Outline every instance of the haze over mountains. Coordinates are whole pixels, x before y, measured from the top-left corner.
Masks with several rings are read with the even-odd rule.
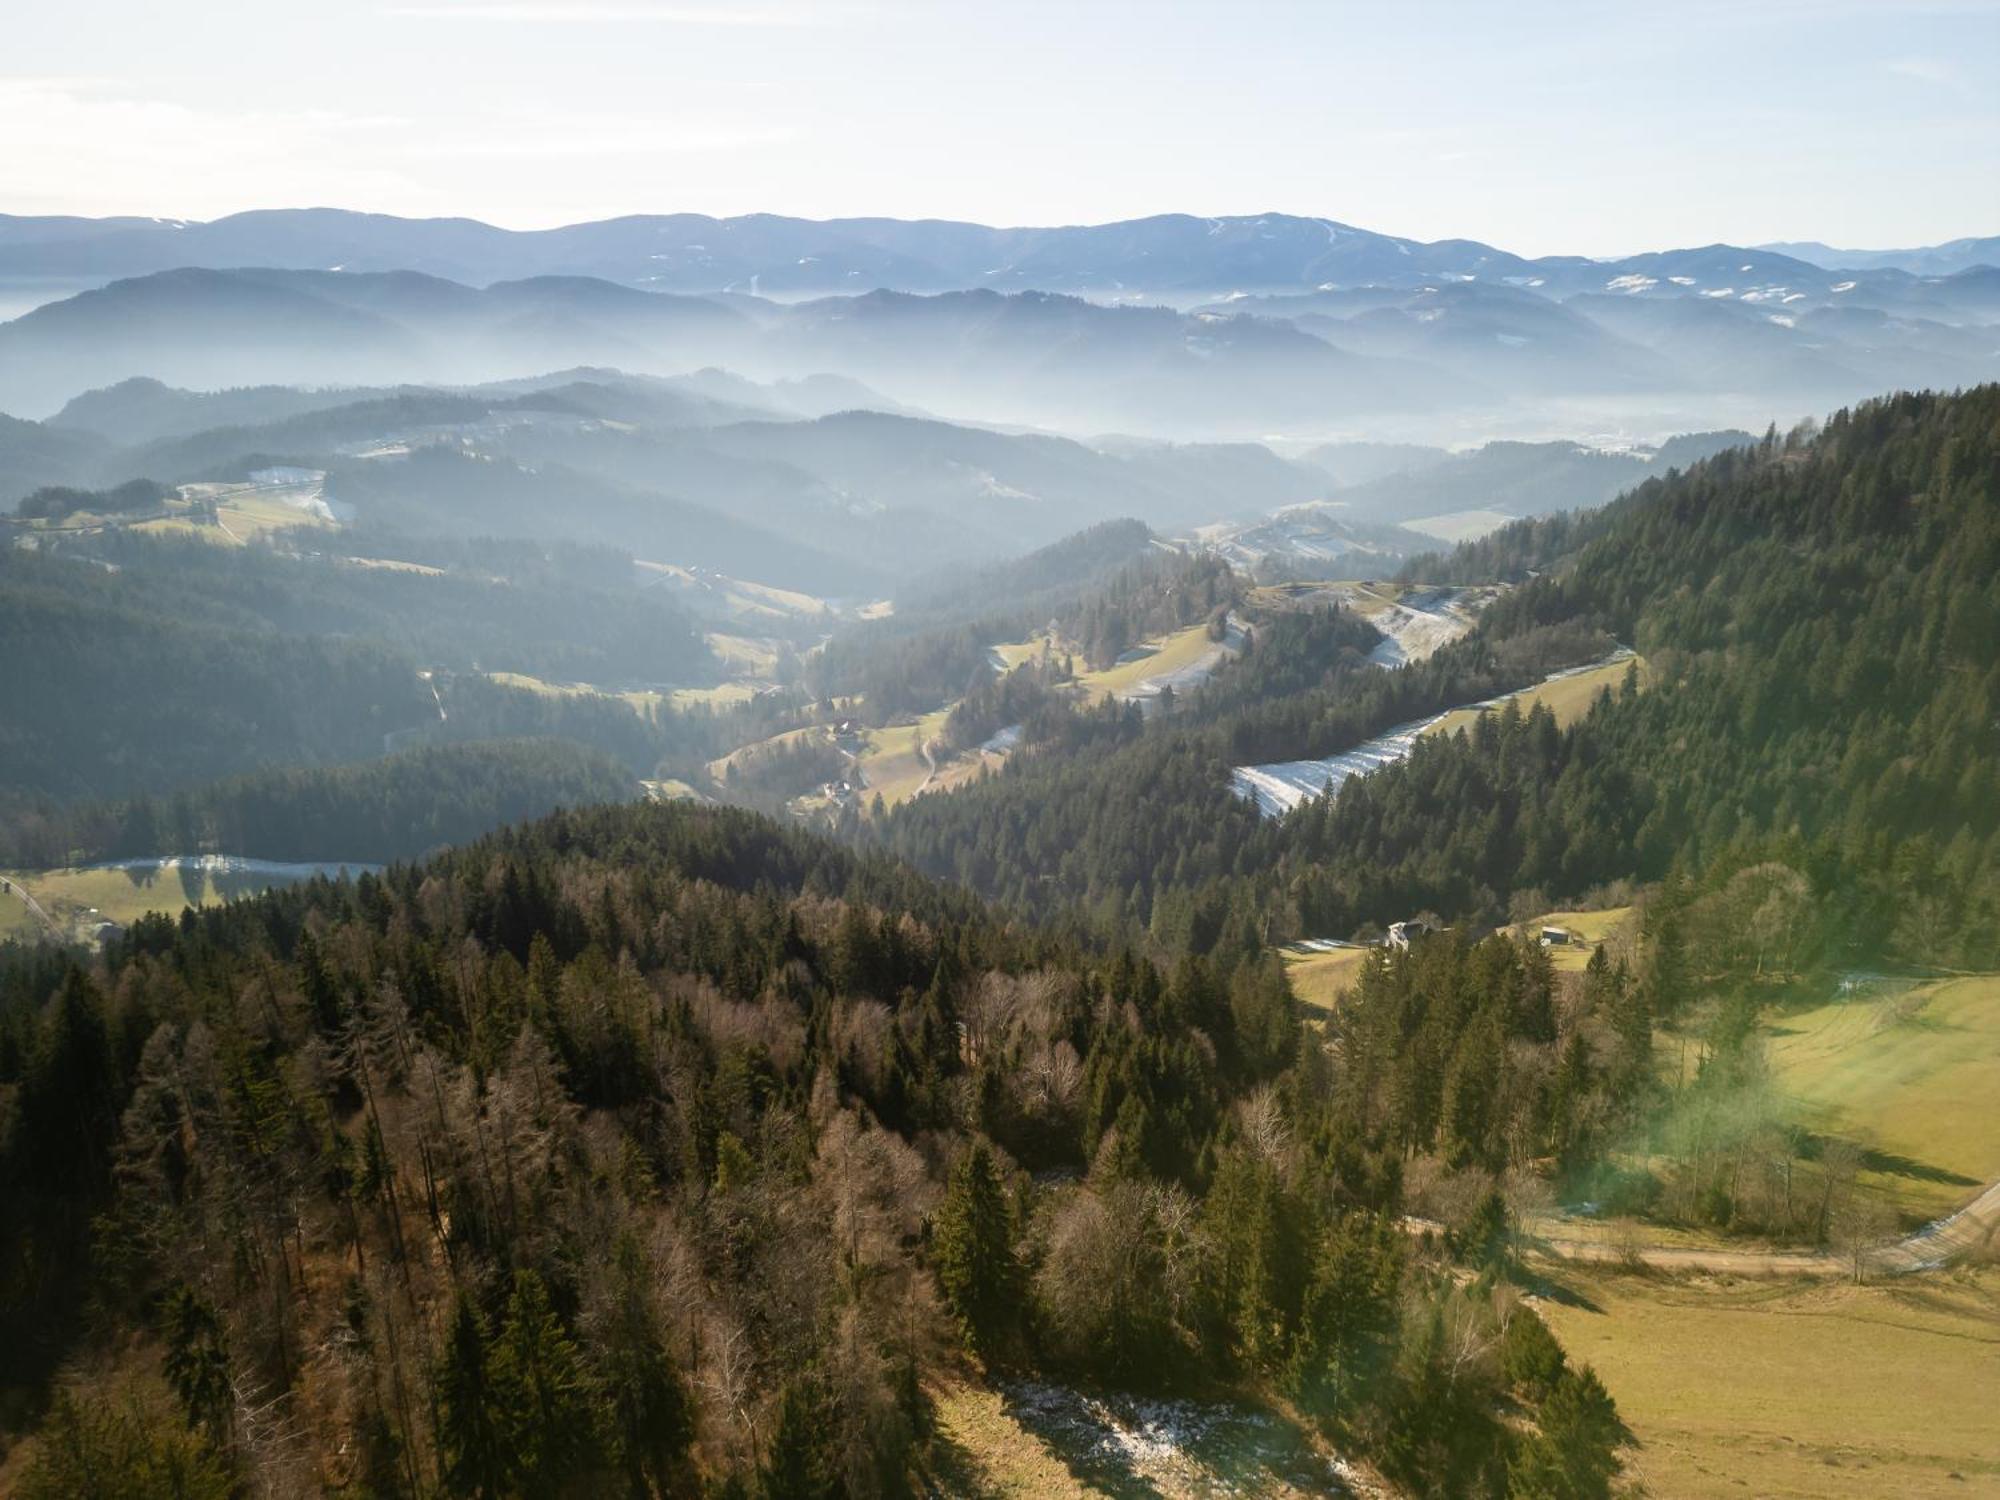
[[[1699,275],[1708,288],[1741,279],[1822,283],[1827,269],[1893,271],[1910,280],[1944,275],[2000,260],[2000,238],[1964,240],[1926,250],[1847,252],[1807,242],[1748,250],[1722,245],[1605,260],[1579,256],[1522,257],[1468,238],[1427,242],[1385,234],[1323,218],[1274,213],[1214,218],[1174,213],[1110,224],[1012,228],[946,221],[875,218],[812,220],[763,213],[720,219],[698,214],[635,215],[544,230],[515,231],[463,218],[410,219],[330,209],[260,210],[211,221],[0,216],[0,276],[111,279],[188,266],[365,271],[413,270],[476,285],[548,275],[588,276],[666,292],[738,292],[779,298],[891,288],[917,292],[1036,289],[1102,296],[1199,298],[1230,293],[1376,285],[1408,288],[1439,279],[1532,283],[1554,297],[1601,289],[1621,276]]]
[[[1889,262],[1831,268],[1776,251],[1713,246],[1599,261],[1567,256],[1526,259],[1468,240],[1418,243],[1314,218],[1169,216],[1102,226],[1018,230],[929,221],[656,216],[518,233],[476,223],[306,210],[246,214],[212,222],[0,218],[0,282],[85,289],[0,325],[0,411],[45,416],[82,391],[141,374],[175,385],[468,383],[591,364],[666,375],[717,365],[765,381],[831,374],[868,383],[890,401],[1002,423],[1181,436],[1335,438],[1371,434],[1453,441],[1500,434],[1547,437],[1608,428],[1657,441],[1678,430],[1783,420],[1892,386],[1962,387],[2000,373],[2000,270],[1981,260],[1989,241],[1944,246],[1921,273]]]

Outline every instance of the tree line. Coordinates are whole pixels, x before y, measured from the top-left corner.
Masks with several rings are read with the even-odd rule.
[[[390,872],[136,924],[94,963],[48,950],[0,949],[0,1081],[13,1101],[0,1145],[8,1202],[0,1299],[6,1380],[40,1415],[22,1492],[40,1498],[107,1481],[131,1495],[230,1495],[240,1483],[385,1495],[914,1495],[934,1472],[928,1390],[970,1360],[991,1369],[1194,1390],[1221,1381],[1277,1397],[1424,1493],[1605,1496],[1623,1434],[1602,1383],[1570,1363],[1512,1287],[1505,1206],[1489,1192],[1430,1240],[1403,1232],[1401,1150],[1303,1030],[1274,963],[1154,962],[1000,919],[969,893],[738,810],[653,806],[571,811]],[[59,1363],[108,1371],[135,1328],[153,1363],[120,1374],[144,1399],[120,1404],[51,1377]],[[1485,947],[1460,960],[1499,980],[1531,957]],[[1503,1024],[1541,1025],[1525,999]]]

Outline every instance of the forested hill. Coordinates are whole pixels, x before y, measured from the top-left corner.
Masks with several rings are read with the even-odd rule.
[[[250,1481],[271,1492],[455,1497],[725,1494],[781,1499],[933,1494],[950,1446],[931,1443],[930,1392],[972,1368],[1131,1385],[1280,1392],[1417,1493],[1497,1492],[1510,1470],[1615,1469],[1616,1409],[1502,1281],[1504,1208],[1494,1194],[1442,1243],[1412,1244],[1401,1231],[1397,1153],[1355,1130],[1318,1047],[1305,1047],[1276,963],[1175,965],[1073,947],[991,917],[972,894],[741,811],[653,805],[564,813],[413,866],[136,924],[96,961],[0,946],[0,1375],[9,1414],[39,1413],[41,1438],[14,1471],[28,1500],[89,1493],[219,1500]],[[1480,963],[1546,998],[1546,960],[1502,944]],[[1506,1353],[1461,1369],[1457,1337]],[[48,1379],[59,1364],[90,1375],[56,1396]]]
[[[1287,621],[1266,632],[1253,653],[1164,725],[1106,729],[1090,755],[1027,756],[982,786],[900,809],[881,836],[917,863],[1035,910],[1081,909],[1100,931],[1150,930],[1172,948],[1265,937],[1341,935],[1424,908],[1481,923],[1502,919],[1517,891],[1569,899],[1617,878],[1713,875],[1768,855],[1810,871],[1833,939],[1855,953],[1923,950],[1928,962],[1992,962],[2000,919],[2000,473],[2000,387],[1954,395],[1901,395],[1839,414],[1818,434],[1769,439],[1647,484],[1602,515],[1524,526],[1515,540],[1547,570],[1497,603],[1474,634],[1415,671],[1379,682]],[[1278,825],[1259,824],[1226,790],[1230,764],[1333,753],[1398,722],[1532,680],[1538,668],[1615,637],[1648,660],[1650,689],[1623,693],[1565,731],[1547,717],[1495,716],[1475,734],[1426,741],[1408,763],[1359,780]],[[1274,703],[1240,687],[1260,671],[1299,687]],[[1464,566],[1496,553],[1465,550]]]

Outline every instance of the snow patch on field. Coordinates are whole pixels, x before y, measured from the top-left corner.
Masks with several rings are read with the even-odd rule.
[[[1320,795],[1335,790],[1351,778],[1406,759],[1426,730],[1459,709],[1397,726],[1344,752],[1324,759],[1272,763],[1234,768],[1231,789],[1240,797],[1253,802],[1264,816],[1279,816]],[[1632,658],[1631,649],[1622,647],[1601,660],[1551,673],[1540,680],[1543,685],[1593,671],[1607,664]],[[1506,694],[1465,708],[1497,708],[1516,695]]]
[[[1144,1397],[1119,1393],[1088,1393],[1044,1382],[1025,1381],[999,1387],[1012,1416],[1044,1440],[1082,1482],[1107,1493],[1173,1497],[1350,1496],[1355,1493],[1343,1472],[1346,1466],[1314,1451],[1296,1428],[1271,1412],[1232,1403]]]
[[[1412,590],[1371,617],[1370,621],[1385,638],[1370,652],[1370,661],[1389,668],[1425,659],[1441,647],[1469,632],[1479,611],[1492,598],[1492,590],[1435,588]]]
[[[1214,643],[1197,658],[1181,666],[1146,677],[1113,694],[1121,702],[1140,704],[1142,711],[1152,711],[1165,689],[1171,688],[1177,696],[1199,687],[1224,662],[1242,653],[1248,634],[1246,622],[1232,612],[1227,619],[1224,639]],[[1137,648],[1118,658],[1121,664],[1157,652],[1157,648]]]
[[[1338,787],[1351,778],[1407,758],[1425,729],[1445,716],[1438,715],[1401,725],[1340,754],[1325,759],[1284,762],[1234,768],[1231,787],[1237,795],[1253,801],[1264,816],[1277,816],[1292,810],[1309,800]]]

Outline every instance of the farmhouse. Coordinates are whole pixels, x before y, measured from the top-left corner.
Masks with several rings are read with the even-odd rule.
[[[1429,935],[1434,929],[1430,923],[1420,918],[1413,918],[1391,924],[1385,941],[1387,946],[1398,949],[1407,949],[1413,940]]]

